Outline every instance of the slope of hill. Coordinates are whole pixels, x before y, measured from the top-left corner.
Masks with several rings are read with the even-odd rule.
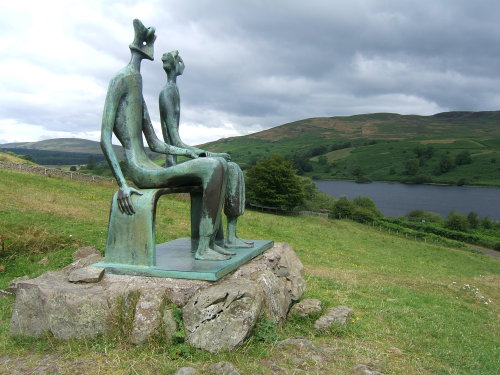
[[[101,150],[99,142],[77,138],[57,138],[55,139],[50,139],[34,142],[22,142],[2,144],[1,143],[0,148],[33,149],[50,151],[71,152],[76,153],[97,154],[101,154]],[[120,147],[116,145],[115,149],[120,149]]]
[[[312,327],[318,315],[308,318],[292,317],[281,328],[263,319],[257,328],[255,338],[234,351],[211,354],[188,347],[179,336],[173,344],[154,340],[141,346],[133,346],[120,336],[64,341],[45,336],[35,339],[10,337],[8,333],[13,298],[0,295],[0,374],[7,374],[14,368],[21,373],[34,373],[44,367],[60,374],[172,374],[181,366],[196,367],[200,373],[208,373],[207,366],[220,361],[231,361],[242,375],[271,373],[269,364],[283,368],[288,373],[312,373],[322,375],[351,373],[355,365],[362,362],[383,373],[399,375],[414,374],[494,374],[498,368],[499,269],[500,260],[462,249],[439,246],[381,232],[376,228],[343,220],[331,220],[315,217],[285,217],[249,211],[238,222],[243,238],[269,239],[291,243],[304,265],[307,289],[303,298],[317,298],[323,302],[323,311],[338,304],[354,308],[355,314],[347,326],[319,332]],[[71,254],[77,247],[90,245],[104,251],[110,198],[117,188],[0,170],[0,250],[0,289],[5,288],[11,279],[25,275],[33,277],[52,269],[58,269],[72,261]],[[160,199],[157,214],[157,241],[162,242],[189,235],[189,198],[168,196]],[[315,346],[312,353],[298,348],[291,353],[276,342],[297,335],[311,340]]]
[[[245,136],[223,139],[203,145],[210,151],[228,152],[245,168],[257,161],[275,154],[280,154],[293,160],[300,173],[317,179],[365,179],[391,181],[458,183],[500,186],[499,164],[500,160],[500,111],[484,112],[449,112],[428,116],[404,115],[384,113],[325,118],[313,118],[294,122]],[[471,161],[463,164],[455,163],[455,159],[460,152],[467,152],[471,157]],[[448,169],[439,167],[445,157],[451,158],[454,165]],[[420,154],[423,148],[431,151],[424,158]],[[417,160],[417,167],[408,167]]]
[[[17,154],[9,152],[4,152],[0,151],[0,161],[5,161],[20,164],[28,164],[32,165],[37,164],[33,162],[22,158],[17,155]]]
[[[48,165],[59,165],[86,164],[90,158],[95,162],[103,161],[104,159],[99,142],[77,138],[57,138],[33,142],[23,142],[0,144],[0,150],[5,150],[17,153],[31,154],[39,164]],[[123,158],[123,148],[119,145],[113,145],[118,158]],[[160,155],[150,151],[147,147],[146,149],[151,158]]]

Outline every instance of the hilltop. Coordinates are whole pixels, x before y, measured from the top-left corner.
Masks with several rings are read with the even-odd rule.
[[[222,139],[202,145],[211,151],[229,152],[234,160],[246,167],[250,166],[257,161],[275,154],[280,154],[293,160],[300,174],[319,179],[358,179],[388,181],[428,182],[500,186],[500,111],[479,112],[447,112],[429,116],[405,115],[383,113],[308,119],[297,121],[245,136]],[[455,159],[460,152],[466,152],[471,158],[470,162],[456,164]],[[455,164],[448,169],[440,167],[440,163],[446,156]]]
[[[239,220],[240,235],[245,238],[264,239],[290,243],[305,266],[307,289],[303,298],[320,298],[325,309],[343,304],[354,309],[355,314],[348,326],[320,332],[312,328],[315,317],[309,318],[291,317],[288,323],[281,328],[264,319],[260,322],[251,341],[231,353],[211,354],[185,346],[180,336],[174,344],[154,341],[138,347],[130,345],[118,336],[76,340],[67,342],[48,337],[34,339],[9,337],[8,332],[13,298],[0,295],[0,374],[6,374],[13,368],[30,373],[40,368],[49,368],[60,374],[119,374],[126,373],[149,374],[170,374],[183,365],[193,367],[206,374],[208,365],[224,360],[234,363],[242,375],[270,373],[270,362],[293,374],[298,366],[303,372],[323,375],[349,373],[357,363],[366,364],[385,374],[493,374],[497,369],[500,264],[500,260],[462,248],[445,247],[436,243],[416,241],[348,220],[333,220],[316,217],[291,217],[248,211]],[[94,246],[103,252],[105,248],[109,201],[117,187],[0,170],[0,250],[0,289],[5,288],[11,279],[25,275],[33,277],[52,269],[59,269],[72,261],[71,253],[80,246]],[[189,235],[189,197],[170,195],[159,199],[155,234],[159,243]],[[291,353],[275,344],[280,340],[297,336],[307,337],[315,346],[331,350],[319,361],[299,351]]]

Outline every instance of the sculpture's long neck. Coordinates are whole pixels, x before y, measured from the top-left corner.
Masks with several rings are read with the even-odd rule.
[[[167,81],[168,83],[176,85],[176,80],[177,76],[174,72],[170,71],[166,71],[167,75]]]
[[[129,66],[130,66],[135,70],[139,72],[140,70],[141,65],[142,57],[139,53],[133,52],[132,51],[131,61],[130,59]]]

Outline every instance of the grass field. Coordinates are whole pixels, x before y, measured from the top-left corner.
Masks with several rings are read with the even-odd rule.
[[[231,353],[210,354],[180,344],[167,347],[155,342],[139,347],[132,346],[115,337],[101,337],[90,340],[59,341],[49,337],[38,339],[8,337],[8,329],[13,298],[0,295],[0,374],[11,374],[13,366],[26,369],[27,374],[41,364],[58,367],[58,374],[171,374],[180,366],[191,366],[203,370],[208,364],[228,359],[237,366],[243,375],[271,373],[266,363],[270,359],[291,372],[294,366],[275,345],[277,340],[299,335],[336,349],[335,353],[319,364],[307,357],[301,369],[310,374],[346,374],[358,363],[371,364],[384,374],[498,374],[499,342],[500,260],[471,251],[408,240],[385,233],[371,227],[345,220],[336,221],[315,217],[285,217],[249,211],[240,220],[240,233],[243,238],[269,239],[291,243],[304,264],[308,286],[303,298],[317,298],[323,301],[325,308],[344,304],[354,309],[356,318],[344,329],[333,329],[327,332],[315,332],[312,319],[293,319],[281,328],[261,324],[257,330],[257,337]],[[114,187],[32,175],[0,170],[0,233],[4,248],[1,256],[0,289],[4,289],[12,278],[27,274],[33,277],[51,269],[57,269],[71,261],[71,253],[80,246],[92,245],[104,251],[109,203]],[[189,199],[179,196],[162,198],[159,203],[157,225],[157,241],[161,242],[189,235]],[[38,263],[44,257],[49,258],[46,266]]]

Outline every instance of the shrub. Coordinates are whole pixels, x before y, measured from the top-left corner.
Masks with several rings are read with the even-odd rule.
[[[492,229],[493,227],[493,222],[487,217],[485,217],[481,219],[479,223],[479,226],[484,229]]]
[[[355,206],[352,202],[348,200],[346,196],[341,196],[335,203],[333,209],[333,216],[340,219],[341,218],[351,217],[354,210],[354,206]]]
[[[448,215],[445,225],[446,228],[458,231],[466,232],[468,231],[470,227],[469,222],[466,216],[457,212],[453,211]]]
[[[458,153],[455,158],[455,164],[458,165],[464,165],[472,163],[472,159],[470,154],[469,151],[463,151],[459,153]]]
[[[356,206],[360,208],[363,208],[373,213],[374,217],[381,217],[383,216],[376,206],[375,202],[370,198],[365,196],[359,196],[355,198],[354,198],[352,202]]]
[[[479,223],[478,214],[474,212],[470,212],[467,217],[468,223],[469,221],[470,228],[474,229],[478,227]]]
[[[378,216],[376,213],[369,209],[364,207],[355,206],[353,209],[351,216],[351,219],[358,222],[363,223],[370,223],[374,221]]]
[[[255,202],[267,206],[280,208],[291,209],[303,203],[306,197],[303,184],[292,168],[291,162],[278,155],[275,155],[270,158],[258,163],[246,172],[247,181],[246,182],[248,201]]]
[[[433,212],[421,210],[411,210],[406,216],[407,220],[415,222],[442,222],[443,218],[438,214]]]

